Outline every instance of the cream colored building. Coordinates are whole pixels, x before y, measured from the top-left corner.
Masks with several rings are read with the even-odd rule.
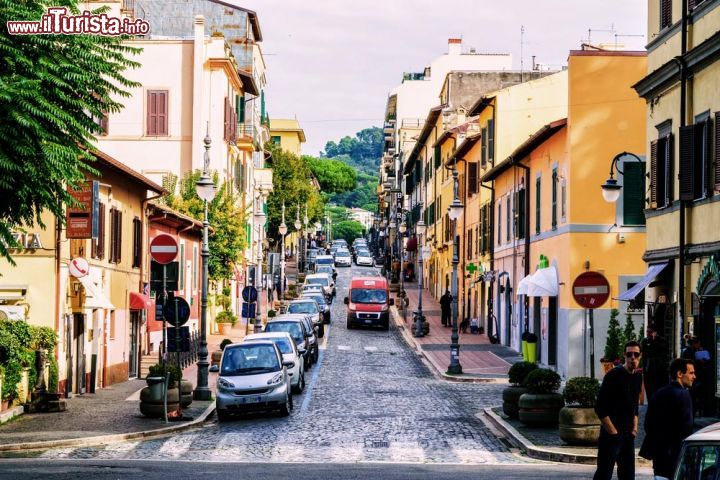
[[[284,150],[299,156],[302,155],[302,144],[306,142],[305,132],[301,127],[299,121],[295,119],[276,119],[274,118],[270,120],[270,139]]]

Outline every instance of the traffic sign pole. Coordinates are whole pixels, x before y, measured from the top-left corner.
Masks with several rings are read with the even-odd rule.
[[[586,308],[587,320],[589,325],[590,347],[590,377],[595,379],[595,356],[594,333],[594,309],[600,307],[609,299],[610,289],[609,283],[603,275],[597,272],[588,271],[581,274],[574,280],[572,288],[572,294],[576,302],[582,307]]]
[[[176,359],[176,363],[180,376],[180,377],[177,381],[179,403],[178,404],[178,413],[176,419],[182,419],[182,393],[181,389],[182,375],[182,371],[180,357],[180,328],[179,317],[178,298],[176,297],[174,298],[175,308],[175,342],[176,346],[175,351]]]

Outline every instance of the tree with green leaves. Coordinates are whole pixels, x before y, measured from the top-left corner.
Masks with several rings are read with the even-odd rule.
[[[247,216],[240,206],[240,200],[229,182],[223,182],[218,189],[215,198],[208,205],[208,220],[213,229],[209,242],[210,257],[208,262],[209,278],[216,281],[222,281],[231,278],[234,273],[234,267],[241,261],[243,253],[247,245],[246,225]],[[171,208],[201,221],[204,216],[204,203],[197,194],[196,184],[202,173],[199,169],[193,172],[187,172],[179,182],[176,176],[169,174],[164,183],[165,188],[171,193],[164,198],[164,202]],[[213,173],[213,180],[216,186],[219,182],[217,173]]]
[[[613,308],[610,313],[610,319],[608,325],[606,340],[606,344],[604,350],[603,361],[614,362],[618,362],[622,358],[624,345],[622,343],[622,339],[623,333],[620,327],[619,321],[617,319],[619,312],[617,309]]]
[[[75,204],[68,192],[68,186],[77,187],[85,180],[87,173],[98,173],[91,165],[94,135],[102,130],[96,120],[106,114],[120,111],[123,106],[116,99],[130,96],[127,89],[140,85],[123,77],[125,70],[140,65],[128,58],[140,50],[123,44],[124,37],[89,35],[8,35],[6,28],[7,22],[20,20],[39,21],[49,6],[66,7],[74,14],[79,13],[77,0],[0,0],[0,24],[4,30],[0,38],[0,160],[0,255],[13,263],[6,245],[16,246],[11,234],[14,229],[38,225],[45,228],[40,216],[46,209],[60,219],[64,220],[64,204]],[[105,7],[94,12],[108,11]]]
[[[644,337],[636,338],[634,323],[630,314],[627,314],[625,324],[623,330],[622,340],[623,347],[625,343],[631,341],[640,341]]]
[[[313,174],[318,181],[320,185],[322,192],[327,194],[334,193],[341,193],[353,190],[357,187],[356,174],[355,170],[345,163],[332,159],[320,159],[309,156],[303,156],[302,158],[309,166]]]
[[[362,236],[364,232],[364,226],[359,222],[352,220],[344,220],[331,226],[332,236],[333,239],[345,239],[348,243],[352,243],[353,240]]]

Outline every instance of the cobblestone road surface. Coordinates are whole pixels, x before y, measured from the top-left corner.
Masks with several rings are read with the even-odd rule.
[[[502,385],[449,383],[435,379],[422,362],[406,345],[398,331],[391,327],[390,331],[346,329],[344,299],[351,276],[362,274],[377,274],[374,268],[339,269],[336,301],[333,305],[333,322],[326,336],[320,362],[307,373],[308,386],[303,394],[295,397],[295,408],[290,417],[254,416],[220,424],[211,422],[196,430],[169,437],[145,441],[127,442],[98,447],[58,449],[42,452],[42,457],[50,458],[133,459],[256,462],[329,462],[344,463],[367,462],[450,463],[473,464],[528,463],[532,461],[511,453],[475,415],[485,407],[499,404]]]

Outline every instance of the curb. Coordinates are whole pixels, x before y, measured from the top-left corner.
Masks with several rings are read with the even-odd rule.
[[[393,306],[390,311],[396,326],[401,333],[405,341],[425,363],[436,378],[445,381],[459,383],[484,383],[482,384],[493,383],[506,384],[508,379],[500,378],[487,378],[478,376],[462,375],[464,376],[450,375],[445,372],[439,371],[433,363],[427,358],[421,345],[415,342],[413,337],[406,327],[400,316],[397,307]]]
[[[0,413],[0,424],[6,423],[12,419],[21,415],[24,414],[24,408],[21,404],[20,406],[16,406],[9,409]]]
[[[568,463],[590,465],[595,465],[597,460],[596,455],[590,455],[577,453],[561,452],[537,447],[512,426],[506,422],[490,408],[486,408],[480,413],[476,414],[476,418],[486,417],[494,427],[495,427],[516,447],[529,457],[542,460],[564,463]]]
[[[204,422],[215,410],[215,402],[213,401],[196,419],[187,423],[156,429],[136,432],[94,436],[81,438],[34,442],[28,442],[0,445],[0,452],[14,452],[26,450],[40,450],[67,447],[82,447],[99,445],[131,440],[152,438],[183,431],[193,428]]]

